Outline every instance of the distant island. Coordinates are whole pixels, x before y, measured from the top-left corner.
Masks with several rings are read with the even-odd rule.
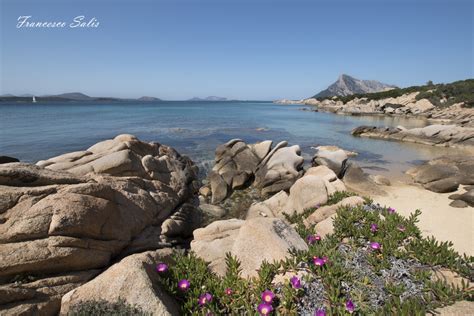
[[[188,100],[189,101],[229,101],[228,99],[224,97],[213,96],[209,96],[205,98],[194,97]]]
[[[25,94],[17,96],[10,94],[5,94],[0,96],[0,102],[33,102],[33,97],[35,100],[35,102],[50,102],[54,101],[71,102],[78,101],[82,102],[87,101],[103,102],[104,101],[109,102],[118,101],[116,102],[129,101],[156,102],[163,100],[155,97],[143,96],[137,99],[129,98],[102,97],[92,97],[80,92],[72,92],[70,93],[64,93],[55,95],[51,95],[35,96],[31,94]]]

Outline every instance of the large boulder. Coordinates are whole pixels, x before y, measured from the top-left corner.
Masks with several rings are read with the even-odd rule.
[[[81,286],[70,291],[62,298],[60,315],[67,315],[73,310],[75,305],[80,305],[85,303],[92,304],[98,300],[114,303],[123,302],[141,309],[143,313],[151,315],[179,315],[179,308],[175,300],[171,297],[159,287],[159,277],[156,271],[156,264],[159,262],[170,262],[170,257],[173,252],[169,249],[162,249],[157,251],[151,251],[132,255],[125,258],[110,267],[93,280]]]
[[[162,248],[186,242],[200,223],[200,211],[187,202],[196,190],[196,167],[188,158],[180,156],[173,148],[154,143],[145,143],[127,134],[93,146],[86,151],[63,155],[43,162],[38,166],[21,163],[0,164],[0,282],[8,284],[21,275],[35,276],[65,274],[72,272],[106,268],[112,260],[135,252]],[[122,155],[124,151],[128,151],[126,160]]]
[[[289,190],[290,188],[297,179],[302,176],[303,172],[302,168],[304,160],[301,156],[300,146],[295,145],[290,147],[286,147],[286,142],[280,143],[269,153],[260,166],[255,176],[256,180],[256,186],[260,188],[263,196],[267,196],[283,190]]]
[[[302,174],[302,165],[304,161],[300,154],[300,150],[299,146],[286,147],[288,142],[281,142],[272,148],[272,141],[265,141],[258,143],[249,145],[239,139],[233,139],[224,144],[220,145],[216,150],[215,157],[215,164],[211,172],[208,177],[212,196],[209,201],[214,204],[223,202],[227,197],[231,196],[234,190],[245,189],[251,185],[259,189],[261,195],[266,196],[276,193],[282,190],[288,190],[291,186]]]
[[[344,150],[336,147],[322,146],[318,146],[320,147],[316,147],[316,152],[312,160],[313,166],[320,166],[318,165],[326,166],[333,170],[338,177],[342,177],[345,166],[348,159],[348,156]]]
[[[212,194],[212,198],[211,202],[214,204],[222,201],[235,189],[245,188],[249,183],[259,164],[270,150],[272,141],[265,141],[260,143],[249,145],[239,139],[233,139],[224,144],[220,145],[216,150],[215,157],[215,164],[212,171],[209,176],[210,185]]]
[[[305,210],[309,208],[313,208],[326,203],[328,199],[328,194],[325,181],[320,177],[312,175],[305,175],[305,176],[296,181],[294,185],[290,189],[290,193],[288,202],[285,207],[290,213],[294,212],[298,214],[302,214]]]
[[[242,270],[241,276],[246,277],[252,277],[257,275],[257,271],[264,260],[271,262],[285,259],[289,254],[289,249],[303,250],[307,250],[308,248],[305,242],[292,227],[280,219],[274,218],[260,218],[256,217],[245,221],[233,219],[222,221],[217,221],[204,228],[198,229],[194,232],[194,239],[191,243],[191,249],[200,257],[209,262],[211,270],[221,275],[225,274],[226,269],[225,262],[225,255],[229,252],[240,261]]]
[[[376,195],[383,195],[387,193],[380,188],[370,176],[362,170],[362,168],[355,163],[349,162],[348,164],[342,180],[349,190],[360,194],[369,196]]]

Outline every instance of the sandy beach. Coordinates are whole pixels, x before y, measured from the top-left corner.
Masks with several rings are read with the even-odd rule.
[[[412,185],[401,183],[395,183],[391,186],[383,188],[389,193],[385,196],[373,197],[375,202],[395,208],[397,212],[407,217],[418,208],[423,212],[419,219],[419,226],[424,236],[433,236],[440,241],[452,241],[454,245],[454,249],[460,253],[465,253],[468,255],[474,255],[474,207],[459,208],[455,208],[448,205],[452,201],[447,197],[453,193],[440,194],[432,192],[424,189],[416,185]],[[461,188],[458,193],[465,192]]]

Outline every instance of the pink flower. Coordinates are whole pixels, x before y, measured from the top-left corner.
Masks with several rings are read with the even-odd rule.
[[[264,302],[260,303],[262,304],[259,304],[257,309],[261,316],[262,315],[269,315],[271,313],[273,309],[272,305],[268,304]]]
[[[402,232],[405,232],[406,229],[405,226],[401,225],[397,227],[398,230]]]
[[[185,292],[186,291],[190,288],[190,283],[187,279],[183,279],[178,282],[178,287],[180,290]]]
[[[371,232],[375,233],[376,232],[378,231],[378,225],[376,224],[371,224],[370,228]]]
[[[391,214],[395,213],[395,209],[391,207],[389,207],[388,210],[389,213]]]
[[[204,293],[206,294],[201,295],[198,300],[198,304],[201,306],[203,306],[212,301],[213,296],[209,293]]]
[[[226,288],[224,292],[225,292],[226,295],[232,295],[233,293],[232,289],[230,288]]]
[[[378,242],[371,242],[370,244],[370,248],[374,250],[380,250],[381,246]]]
[[[350,299],[346,301],[346,310],[350,313],[352,314],[354,312],[355,308],[355,306],[353,302]]]
[[[309,245],[310,244],[314,244],[316,242],[321,240],[321,236],[319,235],[310,235],[306,238]]]
[[[269,290],[265,290],[262,294],[261,297],[263,302],[268,303],[272,303],[273,300],[275,296],[273,292]]]
[[[329,258],[327,256],[323,256],[322,259],[323,260],[325,264],[329,262]]]
[[[314,316],[326,316],[326,313],[324,309],[319,309],[315,311]]]
[[[313,262],[316,266],[320,266],[320,267],[324,265],[325,263],[324,259],[317,257],[313,257]]]
[[[159,263],[156,267],[157,272],[162,273],[164,273],[168,271],[168,266],[164,263]]]
[[[301,284],[300,280],[297,276],[293,276],[290,280],[290,282],[293,288],[297,289],[301,288]]]

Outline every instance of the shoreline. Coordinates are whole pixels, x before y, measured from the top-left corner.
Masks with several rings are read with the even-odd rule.
[[[470,256],[474,256],[474,234],[472,228],[472,224],[474,221],[474,207],[458,208],[454,208],[448,204],[453,201],[447,197],[454,193],[462,193],[466,191],[462,188],[455,192],[447,193],[436,193],[425,189],[418,185],[398,182],[384,188],[388,195],[383,196],[373,196],[374,202],[395,208],[397,212],[406,217],[413,213],[417,208],[422,211],[418,225],[424,237],[433,236],[440,241],[451,241],[455,250],[460,253],[464,253]]]

